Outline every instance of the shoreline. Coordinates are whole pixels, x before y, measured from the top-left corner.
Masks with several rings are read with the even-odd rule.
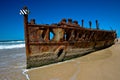
[[[120,40],[119,38],[119,42],[115,43],[115,44],[108,48],[96,51],[81,57],[79,57],[72,59],[61,62],[51,64],[39,67],[28,69],[26,69],[26,59],[25,48],[6,49],[0,49],[0,72],[1,70],[0,79],[3,80],[39,80],[97,80],[93,78],[99,78],[103,80],[107,80],[109,79],[107,78],[112,78],[108,80],[110,80],[115,79],[115,80],[119,80],[120,78],[117,76],[114,75],[120,75],[120,73],[117,72],[120,66],[120,65],[118,62],[120,59],[118,58],[120,55],[120,54],[117,54],[120,52],[119,47],[120,49]],[[109,75],[113,75],[113,77],[111,76]],[[114,68],[115,70],[115,71],[113,70]],[[85,77],[88,76],[88,78]],[[98,73],[95,73],[96,72]],[[97,74],[99,75],[96,75]],[[106,77],[107,76],[109,77]]]
[[[31,80],[28,74],[29,71],[37,70],[47,68],[54,66],[60,65],[66,63],[74,61],[74,59],[71,59],[66,61],[55,63],[47,65],[46,65],[39,67],[28,69],[24,69],[23,71],[23,75],[25,75],[27,79],[27,80]]]
[[[26,66],[26,61],[25,48],[17,48],[13,49],[1,49],[0,52],[0,73],[1,71],[0,75],[0,79],[3,80],[26,80],[26,78],[22,73],[24,68],[25,70]]]

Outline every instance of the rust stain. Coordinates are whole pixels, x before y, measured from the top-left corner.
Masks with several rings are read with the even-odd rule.
[[[116,36],[116,31],[100,30],[98,23],[98,20],[96,20],[96,29],[92,29],[92,23],[93,22],[89,21],[90,28],[85,28],[84,25],[84,20],[82,20],[82,25],[79,25],[77,20],[73,21],[72,19],[62,19],[59,23],[55,24],[48,25],[36,24],[35,19],[31,19],[30,23],[29,21],[28,23],[28,15],[29,11],[27,7],[25,7],[20,11],[24,11],[22,13],[24,17],[25,38],[26,48],[27,64],[27,68],[35,67],[44,65],[69,59],[82,55],[89,52],[97,50],[103,48],[113,45],[117,35]],[[53,34],[53,38],[51,40],[50,36],[52,36],[49,34]]]

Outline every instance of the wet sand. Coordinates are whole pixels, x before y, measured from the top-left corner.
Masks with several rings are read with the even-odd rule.
[[[23,74],[23,70],[27,67],[25,66],[26,64],[25,49],[26,48],[20,48],[16,49],[6,49],[0,50],[0,80],[26,80],[25,74],[24,76]]]
[[[31,69],[27,72],[29,76],[30,80],[120,80],[120,39],[119,42],[112,46],[108,48],[98,51],[94,52],[84,56],[74,59],[63,62],[57,63],[42,67]]]

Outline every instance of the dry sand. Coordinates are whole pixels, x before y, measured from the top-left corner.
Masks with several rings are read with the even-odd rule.
[[[31,69],[27,72],[30,78],[30,80],[120,80],[120,39],[118,44],[117,42],[115,45],[114,45],[110,47],[103,50],[102,50],[95,52],[89,54],[78,58],[63,62],[55,64],[49,65],[44,67],[34,68],[36,69]]]

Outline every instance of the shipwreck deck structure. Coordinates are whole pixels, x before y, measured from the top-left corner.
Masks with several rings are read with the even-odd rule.
[[[98,21],[96,19],[96,29],[92,29],[91,27],[92,25],[91,21],[89,22],[90,26],[90,28],[84,28],[83,24],[84,22],[84,20],[82,20],[82,25],[80,26],[77,21],[72,21],[72,19],[67,19],[69,20],[63,19],[58,23],[56,24],[47,25],[37,24],[35,23],[35,19],[32,19],[29,23],[28,20],[28,10],[26,7],[22,9],[21,12],[24,16],[24,20],[25,36],[26,49],[27,63],[27,68],[35,67],[44,65],[48,64],[65,60],[80,56],[95,50],[107,47],[113,44],[116,37],[116,32],[114,31],[100,30],[98,25]],[[51,36],[52,33],[52,38]]]

